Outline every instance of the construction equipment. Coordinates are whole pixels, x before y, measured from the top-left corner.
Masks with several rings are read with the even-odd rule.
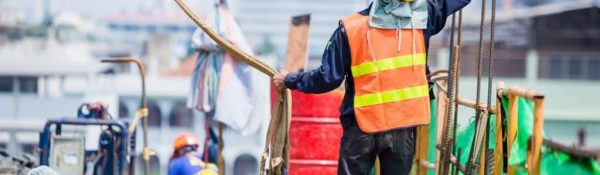
[[[78,114],[77,118],[69,117],[48,120],[40,136],[39,148],[40,152],[40,164],[45,165],[57,170],[59,173],[70,174],[81,174],[85,171],[93,171],[94,174],[112,175],[125,174],[135,174],[136,146],[136,136],[137,124],[140,119],[142,120],[143,146],[144,174],[148,174],[150,168],[149,163],[150,157],[154,155],[154,151],[148,147],[147,132],[147,118],[148,114],[147,105],[145,83],[145,71],[143,63],[140,59],[134,58],[119,58],[121,59],[102,60],[102,62],[117,63],[133,62],[137,65],[141,77],[142,89],[140,108],[131,122],[118,119],[114,119],[107,114],[107,106],[102,103],[97,103],[83,104],[78,110]],[[99,126],[104,128],[100,134],[99,146],[98,150],[85,150],[83,136],[79,135],[63,135],[62,128],[65,126]],[[93,159],[93,166],[86,165],[88,159]],[[54,130],[50,129],[54,126]]]
[[[126,172],[127,168],[127,157],[129,152],[127,148],[128,142],[131,137],[127,129],[128,122],[117,120],[90,119],[74,118],[65,117],[60,119],[52,119],[47,121],[40,135],[39,149],[40,151],[40,164],[48,166],[56,170],[60,173],[83,173],[86,169],[90,169],[96,172],[102,172],[107,175],[118,174],[133,174],[133,169],[129,168],[129,173]],[[101,135],[100,146],[98,150],[85,150],[84,145],[83,136],[79,135],[71,136],[63,135],[63,126],[97,126],[106,127]],[[84,160],[91,157],[97,158],[100,161],[92,167],[86,167]],[[54,126],[54,130],[50,129]],[[98,165],[103,164],[103,166]]]

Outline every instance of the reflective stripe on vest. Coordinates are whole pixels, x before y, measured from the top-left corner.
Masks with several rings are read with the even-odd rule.
[[[410,99],[422,97],[428,97],[429,91],[427,84],[422,86],[418,86],[388,91],[358,96],[354,97],[354,107],[360,107],[380,104]]]
[[[376,72],[394,69],[419,65],[425,65],[426,61],[426,56],[425,52],[420,54],[400,56],[378,60],[375,62],[370,62],[359,64],[361,65],[352,66],[351,69],[353,77],[358,77],[364,75],[371,74]]]

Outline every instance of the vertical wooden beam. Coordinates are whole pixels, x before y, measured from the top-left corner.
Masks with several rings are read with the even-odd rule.
[[[485,141],[486,143],[486,138],[488,137],[488,133],[484,130],[483,136],[483,140],[481,140],[485,143],[482,143],[480,153],[480,159],[479,174],[481,175],[485,175],[485,167],[487,163],[486,158],[487,158],[486,153],[488,148],[487,147]],[[483,125],[488,125],[487,124],[487,123],[483,123]],[[487,114],[482,114],[485,115],[489,115],[489,113]],[[484,127],[484,126],[478,126],[480,127]],[[486,127],[488,126],[485,126]]]
[[[310,14],[306,14],[292,17],[291,23],[288,35],[288,41],[286,53],[286,59],[285,57],[283,68],[291,72],[298,72],[302,71],[306,68],[308,55],[308,46],[310,18]]]
[[[518,119],[518,99],[519,97],[515,95],[509,95],[509,107],[510,111],[508,117],[508,146],[507,144],[508,150],[509,156],[512,150],[512,146],[516,138]],[[515,169],[510,166],[508,166],[508,175],[514,175],[515,173]]]
[[[436,131],[436,143],[441,143],[441,138],[445,121],[448,109],[448,100],[446,94],[442,90],[438,88],[437,95],[437,108],[436,115],[437,115],[435,119],[437,120]],[[440,167],[440,158],[441,152],[437,149],[435,149],[435,155],[436,159],[435,166],[435,172],[438,172],[438,168]],[[446,81],[441,81],[440,84],[444,87],[446,87]]]
[[[381,170],[379,157],[377,155],[375,163],[375,174],[377,175],[381,175]]]
[[[529,174],[536,175],[540,175],[540,163],[541,155],[542,137],[544,117],[543,118],[544,106],[544,100],[542,96],[541,98],[537,98],[533,99],[534,103],[534,118],[533,133],[530,144],[531,144],[530,156],[529,159],[531,159],[529,169],[530,170]]]
[[[496,100],[496,124],[495,129],[496,127],[496,133],[494,153],[494,163],[494,170],[492,170],[494,175],[500,175],[502,174],[503,160],[503,139],[502,139],[504,134],[502,131],[502,111],[501,107],[502,105],[501,100]],[[503,88],[499,84],[498,89]]]
[[[416,174],[419,175],[427,175],[428,171],[428,168],[421,162],[427,162],[428,160],[429,136],[430,129],[429,125],[425,125],[417,127],[417,139],[416,152],[417,150],[415,157],[416,161]]]
[[[221,122],[217,122],[218,132],[218,157],[217,161],[218,171],[219,175],[224,175],[224,165],[222,153],[223,144],[223,140],[222,135],[223,125]],[[208,138],[208,134],[207,132],[207,136]]]

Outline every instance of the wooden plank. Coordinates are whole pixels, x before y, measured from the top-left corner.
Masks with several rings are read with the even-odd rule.
[[[531,146],[532,149],[530,150],[531,154],[530,174],[536,174],[534,175],[540,174],[541,147],[543,138],[542,139],[543,126],[544,116],[543,118],[544,106],[544,99],[542,98],[536,98],[534,101],[534,120],[533,133],[531,141],[532,141]]]
[[[292,17],[291,23],[288,36],[288,41],[286,53],[286,57],[284,63],[283,68],[288,71],[293,72],[301,72],[305,70],[307,65],[308,51],[309,28],[310,22],[310,14],[301,15]]]
[[[217,165],[219,172],[218,170],[219,175],[224,175],[224,164],[222,152],[223,144],[222,132],[223,130],[223,123],[219,122],[217,122],[218,132],[218,154]]]
[[[484,130],[483,135],[484,133],[482,141],[484,142],[483,144],[482,142],[480,153],[480,159],[479,174],[481,175],[485,175],[485,168],[487,165],[487,160],[486,162],[487,156],[486,152],[488,148],[485,142],[487,137],[488,137],[488,133]],[[486,125],[485,123],[482,124]],[[482,127],[484,126],[479,126]],[[486,115],[485,113],[484,115]]]
[[[586,149],[580,147],[574,146],[570,146],[566,145],[547,139],[543,139],[543,143],[542,144],[553,150],[558,150],[564,152],[577,159],[600,159],[600,150]]]
[[[437,120],[436,131],[436,143],[441,143],[441,138],[444,125],[448,109],[448,100],[445,92],[439,88],[438,87],[437,96],[437,108],[436,115],[437,115],[435,119]],[[435,149],[436,164],[435,168],[435,172],[438,172],[438,168],[440,167],[440,157],[441,153],[439,149]],[[441,81],[440,84],[445,87],[447,85],[445,81]]]
[[[495,160],[493,174],[497,175],[501,175],[502,174],[503,160],[503,139],[502,139],[504,134],[502,131],[502,118],[501,105],[502,105],[500,100],[496,100],[496,112],[497,110],[496,117],[496,124],[495,128],[496,128],[495,148],[494,158]],[[502,88],[499,84],[498,89]]]
[[[375,163],[375,174],[377,175],[381,175],[381,170],[379,157],[377,155]]]
[[[515,95],[510,95],[509,98],[509,105],[510,111],[508,117],[508,143],[507,148],[509,154],[512,150],[512,146],[516,138],[517,128],[518,120],[517,122],[518,116],[518,99],[519,97]],[[514,175],[515,173],[515,169],[510,166],[508,166],[508,175]]]
[[[416,173],[418,175],[427,175],[428,170],[429,169],[420,162],[427,162],[428,160],[429,136],[430,129],[429,125],[423,125],[425,126],[421,126],[417,127],[417,139],[416,152],[416,156],[415,156],[417,164]]]

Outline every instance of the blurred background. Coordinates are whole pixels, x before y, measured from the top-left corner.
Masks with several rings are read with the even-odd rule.
[[[12,153],[27,153],[35,155],[40,132],[46,119],[76,115],[76,108],[84,101],[101,100],[109,104],[109,112],[113,117],[132,118],[139,106],[140,80],[135,65],[118,65],[100,64],[100,59],[114,58],[130,56],[142,58],[147,66],[147,75],[150,145],[156,150],[161,161],[153,163],[165,169],[171,152],[175,135],[183,131],[190,131],[203,138],[204,120],[201,113],[185,107],[196,59],[190,40],[196,27],[179,9],[173,0],[106,0],[102,1],[84,0],[0,0],[0,148]],[[495,80],[504,80],[508,86],[515,85],[539,91],[546,94],[545,131],[550,138],[566,144],[579,143],[583,137],[587,146],[600,148],[600,92],[600,0],[498,0],[498,11],[497,15]],[[228,6],[255,54],[264,61],[276,67],[281,65],[285,56],[290,16],[311,13],[308,69],[318,68],[325,45],[341,18],[367,7],[370,1],[358,0],[228,0]],[[259,155],[262,149],[268,120],[264,120],[258,132],[245,136],[225,128],[225,157],[227,174],[256,174]],[[463,53],[461,72],[460,95],[468,99],[475,99],[475,90],[481,1],[475,0],[464,10]],[[449,31],[445,30],[431,39],[429,54],[429,64],[433,70],[447,69],[449,60]],[[199,15],[215,6],[214,0],[187,0],[188,5]],[[459,109],[461,124],[473,119],[474,110]],[[90,134],[85,140],[98,140]],[[264,84],[268,86],[267,78],[262,76]],[[90,148],[96,145],[85,141]],[[86,132],[98,132],[92,130],[80,129]]]

